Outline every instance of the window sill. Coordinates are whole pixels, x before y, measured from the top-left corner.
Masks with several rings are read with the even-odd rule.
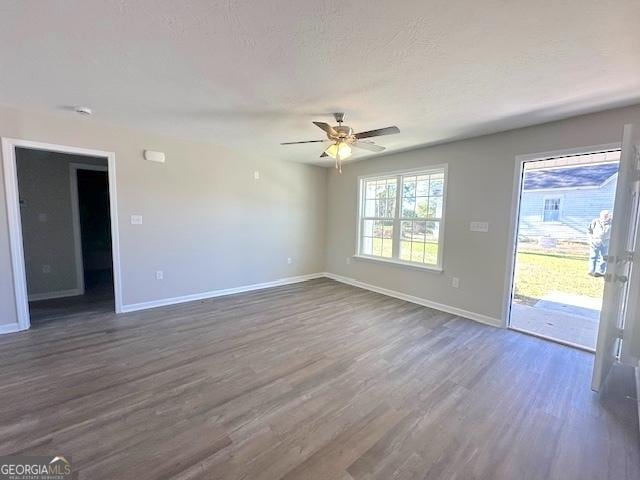
[[[358,260],[363,260],[378,263],[388,264],[396,266],[425,271],[430,271],[438,273],[442,273],[443,271],[442,267],[437,266],[425,265],[421,265],[417,264],[393,259],[389,259],[364,255],[357,254],[352,257]]]

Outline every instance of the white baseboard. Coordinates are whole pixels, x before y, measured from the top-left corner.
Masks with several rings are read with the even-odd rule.
[[[20,328],[20,326],[16,323],[10,323],[12,324],[8,324],[0,325],[0,335],[3,334],[13,333],[18,332],[24,330]]]
[[[78,288],[74,289],[58,291],[42,293],[32,294],[28,294],[28,302],[52,299],[83,295],[84,291]]]
[[[462,317],[480,322],[481,323],[496,327],[503,327],[503,322],[499,319],[482,314],[435,302],[422,298],[410,295],[369,284],[350,278],[328,272],[324,272],[324,276],[339,282],[347,284],[406,301]]]
[[[305,275],[284,278],[269,282],[218,290],[162,299],[146,302],[124,305],[122,307],[121,313],[137,311],[164,306],[212,298],[246,292],[285,285],[297,283],[324,277],[325,273],[314,273]]]

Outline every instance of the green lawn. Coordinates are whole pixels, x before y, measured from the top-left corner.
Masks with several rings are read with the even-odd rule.
[[[516,261],[515,288],[515,297],[523,301],[531,299],[539,299],[553,291],[586,296],[596,298],[601,298],[604,284],[603,278],[595,278],[587,275],[588,263],[587,258],[568,256],[560,256],[531,253],[518,253]]]
[[[423,254],[427,263],[436,264],[437,262],[437,253],[438,247],[437,243],[428,243],[424,244],[420,243],[413,243],[412,249],[410,243],[411,242],[401,242],[400,260],[423,262]],[[375,238],[373,240],[373,249],[374,255],[380,255],[380,251],[382,252],[382,256],[386,258],[390,258],[392,254],[392,240],[389,238],[385,239]]]

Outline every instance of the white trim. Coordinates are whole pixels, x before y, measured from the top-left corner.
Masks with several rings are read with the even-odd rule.
[[[61,298],[84,295],[84,290],[77,288],[73,289],[58,291],[48,292],[42,293],[28,294],[28,302]]]
[[[84,269],[82,250],[81,230],[79,204],[77,177],[78,170],[84,170],[108,172],[108,167],[106,166],[78,163],[69,163],[70,191],[72,218],[72,223],[74,242],[74,251],[77,285],[76,290],[82,292],[77,295],[81,295],[85,292]]]
[[[6,324],[0,325],[0,335],[19,332],[23,330],[18,323],[12,323],[10,324]]]
[[[621,148],[621,144],[618,142],[606,144],[557,150],[544,152],[519,155],[515,156],[514,180],[513,185],[511,217],[509,221],[509,233],[507,249],[507,267],[506,271],[503,297],[505,300],[503,307],[503,315],[502,324],[506,327],[510,327],[510,321],[511,305],[513,298],[513,294],[516,251],[517,245],[518,223],[521,204],[521,198],[524,164],[531,161],[545,160],[555,158],[595,153],[616,150]]]
[[[19,205],[19,198],[17,178],[15,148],[18,147],[96,157],[106,158],[108,163],[109,185],[113,262],[115,305],[116,314],[120,312],[122,299],[117,208],[116,170],[115,153],[111,152],[10,138],[3,137],[1,140],[8,220],[14,288],[19,329],[24,331],[30,327],[22,235]]]
[[[443,271],[443,259],[446,211],[448,187],[448,163],[429,165],[423,167],[372,174],[365,174],[357,177],[357,218],[355,251],[354,258],[379,261],[383,263],[391,263],[403,266],[416,267],[425,270]],[[400,237],[400,222],[406,219],[401,216],[402,209],[401,205],[404,177],[419,174],[437,174],[443,172],[442,213],[438,219],[424,219],[418,218],[410,220],[438,221],[438,253],[436,265],[403,261],[399,259]],[[365,181],[387,179],[394,176],[397,178],[395,210],[394,219],[386,218],[380,220],[393,221],[394,227],[392,258],[371,256],[361,253],[362,240],[361,233],[364,216],[365,203],[364,198],[365,192],[363,188]]]
[[[607,152],[621,149],[621,142],[613,142],[615,143],[602,144],[596,145],[555,150],[535,153],[521,154],[516,156],[516,161],[526,162],[540,160],[547,160],[564,157],[584,155]],[[599,162],[602,163],[610,163],[608,162]]]
[[[539,338],[575,348],[591,353],[595,353],[595,349],[579,344],[545,335],[537,332],[528,330],[521,328],[511,326],[509,329],[520,333]]]
[[[268,282],[261,283],[211,291],[175,297],[161,299],[145,302],[123,305],[121,312],[131,312],[195,301],[263,289],[286,285],[303,282],[310,280],[324,277],[325,273],[314,273],[312,274],[303,275],[292,277],[288,277]]]
[[[462,317],[495,327],[501,327],[502,323],[500,319],[454,307],[396,291],[361,282],[357,280],[328,272],[324,272],[324,276],[336,281],[399,299]]]

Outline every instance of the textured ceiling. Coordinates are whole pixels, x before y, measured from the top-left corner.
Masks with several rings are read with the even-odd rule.
[[[581,113],[640,102],[640,0],[567,0],[563,1],[499,0],[306,1],[294,0],[201,1],[149,0],[112,1],[68,0],[3,0],[0,5],[0,105],[54,110],[77,104],[90,106],[96,114],[85,120],[115,123],[185,138],[209,141],[259,153],[264,158],[318,163],[322,145],[279,146],[279,142],[322,138],[322,133],[310,120],[330,121],[332,111],[346,111],[348,124],[360,131],[397,124],[402,133],[377,140],[392,151],[544,122]]]

